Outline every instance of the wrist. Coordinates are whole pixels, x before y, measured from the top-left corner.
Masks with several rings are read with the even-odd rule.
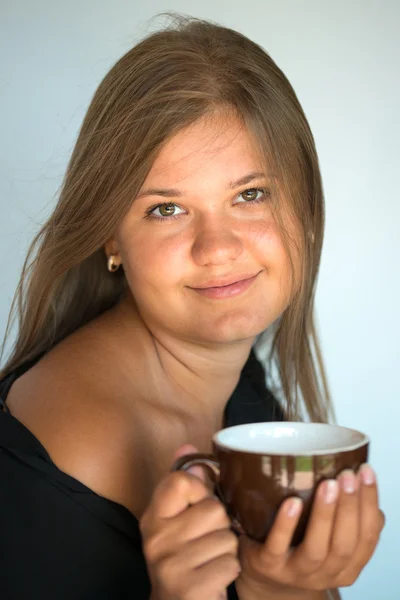
[[[291,588],[288,586],[279,586],[278,584],[256,583],[239,576],[239,578],[234,582],[239,600],[331,600],[328,590],[317,591],[315,590],[308,590],[297,588]]]

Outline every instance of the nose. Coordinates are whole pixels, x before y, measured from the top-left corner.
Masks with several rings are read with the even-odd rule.
[[[235,261],[239,257],[243,250],[243,244],[241,239],[237,232],[235,232],[227,217],[224,219],[204,219],[198,226],[195,235],[192,247],[192,254],[194,262],[200,266],[215,265],[220,265]]]

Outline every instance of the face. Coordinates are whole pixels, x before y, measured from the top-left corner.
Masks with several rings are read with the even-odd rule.
[[[253,338],[276,320],[287,307],[291,296],[291,281],[289,263],[273,215],[269,190],[272,174],[262,169],[250,138],[239,121],[207,118],[181,132],[167,142],[155,161],[138,195],[120,226],[108,250],[119,254],[130,289],[142,318],[153,333],[161,331],[183,339],[203,343],[227,343]]]

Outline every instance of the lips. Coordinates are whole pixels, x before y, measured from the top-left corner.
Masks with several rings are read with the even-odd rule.
[[[260,271],[255,274],[239,275],[222,278],[213,280],[199,286],[191,288],[198,294],[213,300],[225,299],[240,295],[248,289],[253,283],[260,273]]]
[[[205,289],[225,287],[238,283],[240,283],[252,279],[257,276],[259,272],[256,273],[241,275],[232,276],[211,280],[206,283],[200,285],[192,286],[192,289],[200,290]]]

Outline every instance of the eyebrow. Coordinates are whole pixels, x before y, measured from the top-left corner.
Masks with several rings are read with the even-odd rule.
[[[182,197],[185,195],[183,191],[177,189],[169,188],[165,189],[157,188],[149,188],[145,189],[137,195],[136,199],[146,196],[153,195],[161,196],[167,198]],[[261,172],[254,172],[246,175],[235,181],[230,181],[228,188],[233,189],[245,185],[257,179],[266,178],[265,173]]]

